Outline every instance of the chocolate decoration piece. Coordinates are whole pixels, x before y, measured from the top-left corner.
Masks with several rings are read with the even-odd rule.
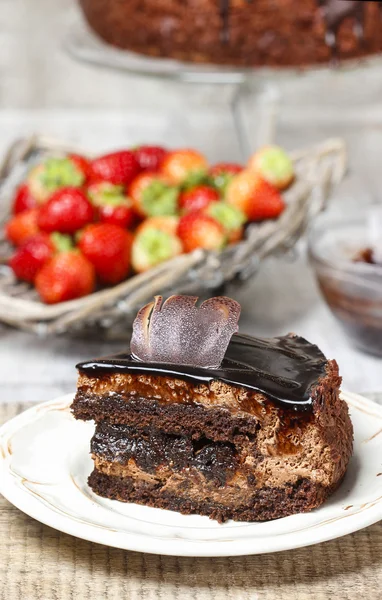
[[[219,380],[235,386],[244,387],[264,394],[283,407],[298,411],[312,410],[311,386],[317,384],[317,380],[325,375],[327,362],[325,357],[316,345],[311,344],[302,337],[291,335],[269,339],[257,338],[239,334],[232,337],[224,358],[218,369],[206,369],[193,366],[142,362],[135,360],[131,354],[120,354],[107,358],[79,364],[77,368],[86,375],[92,376],[96,373],[103,375],[109,373],[154,374],[160,376],[178,378],[206,384],[214,380]]]
[[[238,331],[238,322],[241,310],[240,305],[229,297],[214,297],[205,301],[197,308],[196,303],[198,298],[193,296],[173,295],[164,302],[161,296],[156,296],[155,301],[142,308],[138,313],[133,325],[133,334],[131,342],[131,352],[135,359],[145,362],[170,363],[181,365],[191,365],[203,368],[217,368],[222,361],[232,335]]]

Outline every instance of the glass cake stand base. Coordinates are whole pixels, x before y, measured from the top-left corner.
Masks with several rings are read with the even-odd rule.
[[[253,76],[253,69],[243,69],[210,65],[187,63],[172,59],[152,58],[128,51],[118,49],[105,43],[90,31],[84,22],[79,22],[66,36],[64,43],[65,50],[72,58],[97,67],[110,69],[134,75],[154,77],[184,84],[223,86],[230,86],[231,90],[228,106],[240,150],[242,160],[245,162],[256,146],[268,143],[274,138],[275,125],[277,118],[277,109],[279,98],[278,86],[270,77],[270,70],[262,70],[261,77],[258,70],[256,80]],[[256,106],[259,126],[255,141],[251,137],[247,127],[243,108],[246,101],[250,101],[251,105]]]
[[[382,61],[381,55],[361,60],[347,61],[334,68],[326,65],[302,69],[282,68],[250,68],[244,69],[212,65],[189,63],[171,59],[149,57],[116,48],[107,44],[90,31],[85,22],[81,20],[67,33],[64,43],[65,51],[75,59],[102,68],[111,69],[129,74],[157,78],[185,84],[220,86],[228,86],[230,90],[228,108],[243,161],[259,146],[274,140],[278,121],[282,107],[291,103],[301,109],[314,105],[316,110],[312,112],[318,116],[324,111],[334,108],[339,113],[350,104],[361,107],[382,97],[382,80],[380,76]],[[254,123],[256,131],[252,131]]]

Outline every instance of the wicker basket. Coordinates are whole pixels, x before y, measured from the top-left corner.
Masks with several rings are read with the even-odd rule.
[[[69,333],[94,333],[110,337],[127,330],[138,308],[159,292],[164,295],[175,293],[185,293],[207,296],[229,284],[238,284],[247,280],[255,274],[262,260],[270,255],[289,251],[305,230],[310,220],[323,209],[330,196],[333,186],[342,180],[346,167],[346,147],[341,139],[329,139],[323,143],[291,154],[297,173],[295,182],[285,194],[287,208],[278,220],[249,225],[244,240],[218,253],[199,250],[176,257],[143,274],[137,275],[111,288],[103,289],[83,298],[49,306],[42,303],[32,287],[16,280],[7,264],[11,249],[2,236],[0,240],[0,320],[4,323],[42,335]],[[83,150],[40,136],[18,140],[10,147],[0,167],[0,223],[1,229],[10,212],[10,203],[15,187],[25,176],[30,166],[48,155]]]

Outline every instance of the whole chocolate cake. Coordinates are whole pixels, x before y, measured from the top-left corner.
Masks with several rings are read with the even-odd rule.
[[[205,302],[198,308],[194,297],[173,296],[163,304],[160,297],[140,311],[134,324],[134,332],[129,353],[80,364],[78,388],[72,407],[75,418],[95,421],[96,429],[90,445],[95,467],[88,482],[95,493],[113,499],[208,516],[218,520],[262,521],[308,511],[322,504],[343,479],[352,450],[352,427],[346,403],[339,396],[340,379],[336,362],[327,360],[316,346],[295,335],[264,339],[235,334],[241,307],[229,298],[215,298]]]
[[[186,61],[247,66],[299,66],[329,62],[333,57],[343,59],[354,58],[382,51],[382,18],[380,2],[358,0],[95,0],[79,0],[86,18],[91,27],[99,36],[112,45],[153,56],[174,58]]]

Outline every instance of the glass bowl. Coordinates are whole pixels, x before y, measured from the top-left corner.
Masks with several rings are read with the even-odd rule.
[[[326,218],[318,218],[311,228],[309,234],[309,257],[317,278],[320,289],[332,312],[337,318],[352,344],[361,351],[382,356],[382,266],[361,262],[354,262],[354,258],[363,250],[372,246],[371,233],[366,213],[336,220]]]

